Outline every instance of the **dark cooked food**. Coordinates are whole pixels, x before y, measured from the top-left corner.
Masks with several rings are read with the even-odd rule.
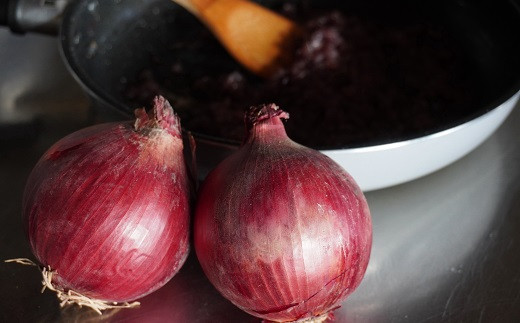
[[[308,146],[319,148],[355,147],[383,143],[424,135],[437,130],[448,121],[468,114],[474,101],[471,94],[473,85],[462,52],[442,27],[422,21],[405,21],[391,24],[364,16],[335,11],[317,13],[294,7],[285,7],[285,13],[303,24],[306,34],[297,47],[293,64],[267,80],[261,80],[235,64],[219,64],[224,60],[231,60],[224,51],[216,46],[208,53],[205,42],[211,43],[211,36],[201,31],[201,38],[178,46],[200,46],[208,60],[214,60],[215,66],[201,74],[187,69],[181,58],[166,61],[161,58],[154,58],[154,66],[146,69],[127,85],[125,96],[137,107],[159,93],[171,101],[181,117],[185,128],[197,133],[240,142],[243,136],[243,113],[249,106],[274,102],[290,114],[291,122],[287,124],[287,131],[294,140]]]

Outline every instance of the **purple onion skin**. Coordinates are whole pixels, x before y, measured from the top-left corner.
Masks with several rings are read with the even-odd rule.
[[[248,126],[248,135],[242,147],[213,170],[202,185],[195,213],[194,243],[197,256],[206,275],[221,294],[246,312],[269,321],[290,322],[323,315],[340,306],[342,301],[358,287],[366,270],[370,255],[372,239],[372,227],[369,209],[363,193],[348,173],[329,158],[319,152],[295,143],[287,137],[281,118],[286,118],[287,114],[272,104],[251,110],[246,118]]]
[[[30,175],[25,190],[23,204],[23,220],[33,253],[41,264],[54,270],[53,283],[64,291],[73,290],[91,298],[119,302],[133,300],[148,294],[162,286],[176,274],[187,258],[189,247],[189,218],[190,214],[189,183],[183,156],[183,147],[179,121],[168,102],[158,96],[155,102],[155,117],[146,115],[143,108],[136,111],[137,119],[135,124],[128,122],[96,125],[73,133],[54,144],[40,159]]]

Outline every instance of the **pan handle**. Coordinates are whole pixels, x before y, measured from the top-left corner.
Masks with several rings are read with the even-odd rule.
[[[53,35],[57,35],[61,22],[63,12],[66,6],[71,1],[67,0],[0,0],[0,25],[8,26],[12,32],[22,34],[28,32],[34,32]]]

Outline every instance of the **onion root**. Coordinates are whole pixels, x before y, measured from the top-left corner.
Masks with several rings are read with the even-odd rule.
[[[92,309],[96,312],[101,315],[104,310],[112,309],[131,308],[137,307],[141,304],[136,301],[131,303],[127,302],[123,302],[121,303],[105,301],[88,297],[72,290],[65,291],[58,288],[53,285],[52,281],[53,275],[57,273],[49,267],[51,266],[46,267],[38,265],[28,258],[17,258],[13,259],[5,260],[6,263],[17,263],[23,265],[34,266],[40,269],[42,276],[42,294],[47,289],[56,293],[57,297],[60,301],[60,307],[63,307],[67,305],[77,305],[80,307],[84,306]]]
[[[334,315],[332,311],[316,316],[308,317],[306,318],[294,321],[286,322],[287,323],[324,323],[328,321],[326,320],[334,320]],[[262,323],[276,323],[275,321],[263,320],[262,319]]]

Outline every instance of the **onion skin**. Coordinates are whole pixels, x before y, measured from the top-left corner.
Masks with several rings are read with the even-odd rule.
[[[137,122],[124,122],[95,125],[78,131],[65,137],[52,146],[39,160],[28,179],[23,198],[23,220],[33,253],[40,263],[54,270],[53,284],[64,291],[73,290],[91,298],[114,302],[122,302],[136,299],[148,294],[162,286],[176,274],[188,256],[189,247],[190,186],[184,161],[180,122],[168,102],[161,97],[156,97],[153,115],[148,116],[143,108],[136,110]]]
[[[248,135],[241,148],[215,168],[208,176],[201,187],[195,213],[194,243],[197,256],[206,275],[221,294],[246,312],[269,321],[288,322],[322,317],[337,307],[360,283],[367,267],[372,243],[372,227],[369,209],[364,195],[349,174],[329,158],[319,152],[295,143],[287,137],[281,118],[288,118],[287,114],[274,105],[264,105],[250,110],[246,118]]]

